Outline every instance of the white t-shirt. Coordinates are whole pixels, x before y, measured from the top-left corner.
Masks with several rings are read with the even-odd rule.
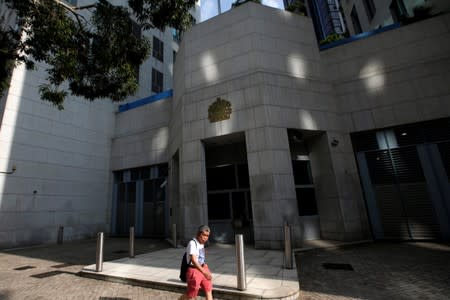
[[[186,251],[187,255],[186,257],[188,265],[190,262],[190,255],[196,255],[198,261],[200,265],[204,264],[205,260],[205,252],[204,245],[199,243],[196,238],[194,238],[188,243]]]

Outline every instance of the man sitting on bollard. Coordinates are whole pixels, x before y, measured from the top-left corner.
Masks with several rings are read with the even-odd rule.
[[[210,228],[206,225],[201,225],[198,229],[196,237],[191,240],[188,244],[186,250],[187,255],[186,256],[187,262],[189,266],[186,273],[187,291],[180,299],[192,299],[196,298],[200,289],[205,290],[206,300],[212,300],[212,275],[205,261],[205,251],[204,244],[208,241],[210,233]]]

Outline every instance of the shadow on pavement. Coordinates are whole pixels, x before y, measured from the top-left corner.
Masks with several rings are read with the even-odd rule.
[[[81,265],[83,266],[96,263],[96,239],[76,241],[66,242],[60,245],[53,244],[33,247],[7,250],[0,251],[2,253],[52,261],[61,263],[53,265],[53,268],[62,268],[73,265]],[[104,239],[104,249],[103,260],[108,261],[123,258],[128,256],[129,242],[128,238],[112,237]],[[168,248],[170,247],[169,243],[164,240],[154,239],[145,239],[137,238],[135,240],[134,251],[136,255]]]
[[[10,298],[10,294],[12,294],[7,290],[4,290],[0,291],[0,299],[8,299]]]
[[[315,250],[295,253],[298,269],[301,295],[301,299],[330,299],[343,297],[365,299],[447,299],[450,294],[450,244],[415,242],[398,243],[384,242],[377,242],[342,248]],[[335,268],[324,268],[328,266],[347,265],[344,269]]]

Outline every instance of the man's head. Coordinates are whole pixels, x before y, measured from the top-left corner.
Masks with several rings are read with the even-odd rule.
[[[206,243],[208,241],[210,233],[210,229],[209,226],[205,225],[202,225],[198,228],[197,233],[197,240],[202,244]]]

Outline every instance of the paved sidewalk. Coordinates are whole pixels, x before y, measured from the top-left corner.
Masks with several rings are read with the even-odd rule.
[[[96,240],[85,240],[73,242],[66,242],[62,245],[48,245],[18,249],[0,251],[0,300],[36,300],[150,300],[167,300],[178,299],[181,293],[146,288],[90,279],[77,276],[83,266],[95,263]],[[105,260],[112,260],[127,256],[128,238],[106,238],[105,243]],[[136,239],[135,249],[136,253],[146,253],[167,248],[168,244],[164,241],[145,239]]]
[[[341,243],[326,241],[310,241],[305,246],[311,250],[297,253],[296,258],[300,292],[299,299],[306,300],[401,299],[437,299],[450,299],[450,244],[428,243],[384,243],[380,242],[338,247]],[[11,300],[35,299],[44,300],[66,300],[70,299],[91,300],[176,300],[182,293],[181,289],[162,290],[87,278],[77,275],[82,268],[95,262],[95,240],[87,240],[55,245],[0,251],[0,300]],[[109,262],[127,257],[128,239],[111,238],[105,240],[105,261]],[[137,255],[163,250],[171,251],[183,249],[173,249],[164,241],[144,239],[136,239],[135,251]],[[331,264],[349,264],[354,270],[336,269],[324,269],[326,263]],[[217,262],[209,261],[214,274],[218,269]],[[247,251],[246,258],[248,264],[253,256]],[[319,246],[324,248],[320,249],[310,249]],[[178,280],[177,273],[173,279]],[[180,262],[178,257],[175,265]]]
[[[298,252],[296,256],[299,271],[300,293],[300,300],[317,300],[368,299],[372,300],[399,299],[411,300],[434,299],[439,300],[450,299],[450,244],[445,244],[421,242],[377,242],[348,246],[350,247],[318,249],[304,252]],[[353,270],[344,269],[338,269],[342,264],[351,266]],[[324,264],[329,267],[335,267],[328,269],[324,268]],[[328,246],[322,240],[322,246]]]
[[[247,290],[243,291],[237,290],[237,265],[234,245],[213,245],[207,248],[207,261],[213,272],[214,297],[222,299],[285,299],[290,300],[298,299],[299,292],[298,275],[296,269],[283,269],[283,252],[272,250],[256,250],[252,248],[245,248],[245,257]],[[145,254],[139,255],[134,258],[125,258],[104,263],[102,272],[95,272],[95,265],[86,266],[80,273],[85,276],[112,281],[144,286],[166,290],[184,292],[187,285],[179,280],[179,269],[181,258],[184,252],[184,248],[171,248]]]

